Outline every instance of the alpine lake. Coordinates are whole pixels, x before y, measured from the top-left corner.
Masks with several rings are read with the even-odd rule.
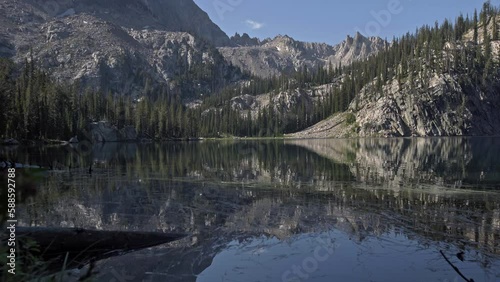
[[[16,159],[18,163],[44,165],[50,163],[53,169],[46,172],[37,185],[35,194],[17,207],[18,225],[29,226],[95,229],[100,230],[181,233],[188,236],[180,240],[96,261],[92,281],[253,281],[465,281],[451,265],[455,266],[464,276],[475,281],[500,281],[500,137],[468,138],[445,138],[342,139],[298,140],[231,140],[137,144],[133,143],[77,144],[69,146],[0,147],[0,154],[7,159]],[[88,270],[88,265],[68,272],[63,280],[75,281]]]

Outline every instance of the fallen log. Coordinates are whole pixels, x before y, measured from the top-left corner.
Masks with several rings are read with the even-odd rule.
[[[178,240],[188,236],[185,234],[176,234],[149,232],[111,231],[90,230],[75,228],[61,228],[17,227],[16,230],[17,239],[22,242],[25,239],[30,239],[36,242],[40,251],[39,255],[46,261],[50,261],[56,265],[66,261],[65,267],[78,267],[83,266],[91,262],[118,255],[127,252],[138,250],[163,244]]]

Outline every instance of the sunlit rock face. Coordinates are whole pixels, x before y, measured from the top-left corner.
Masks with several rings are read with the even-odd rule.
[[[490,79],[471,79],[470,69],[452,63],[458,53],[476,46],[471,41],[474,32],[472,28],[464,36],[461,41],[447,42],[437,57],[442,56],[437,65],[429,65],[425,56],[418,56],[413,63],[423,67],[407,66],[403,63],[398,67],[407,72],[405,77],[394,75],[384,78],[379,76],[359,88],[346,111],[334,115],[300,132],[289,135],[293,137],[317,138],[330,137],[404,137],[445,136],[496,136],[500,134],[500,91],[499,68],[492,70]],[[491,58],[498,58],[500,41],[495,39],[491,44]],[[488,33],[492,37],[493,23],[496,21],[490,20],[488,26]],[[484,37],[484,26],[480,25],[479,32]],[[478,43],[483,45],[483,38],[479,37]],[[347,44],[357,39],[345,41]]]
[[[434,74],[427,81],[428,87],[421,86],[413,91],[406,85],[399,87],[396,80],[385,86],[383,95],[374,94],[373,90],[361,91],[357,106],[360,110],[356,114],[356,120],[360,128],[358,134],[362,136],[452,136],[475,135],[492,135],[500,133],[499,96],[500,86],[497,82],[492,83],[491,89],[483,90],[460,86],[457,76],[446,74]],[[354,111],[355,105],[353,104],[350,109]]]
[[[430,84],[426,86],[419,84],[412,90],[408,83],[400,85],[394,79],[384,86],[382,92],[375,90],[375,83],[365,86],[359,93],[346,112],[335,115],[303,131],[290,135],[294,137],[405,137],[416,136],[488,136],[500,134],[500,95],[500,85],[498,81],[492,83],[489,89],[482,90],[471,85],[460,86],[458,76],[446,74],[432,74],[430,78],[424,82]],[[348,116],[353,116],[350,122]]]
[[[17,0],[0,2],[0,53],[20,63],[33,58],[40,67],[61,83],[79,82],[82,86],[136,96],[142,96],[162,85],[166,91],[178,91],[182,90],[186,93],[208,93],[210,83],[203,81],[192,81],[181,87],[176,80],[179,74],[200,65],[214,65],[222,75],[219,82],[238,78],[238,71],[227,64],[213,46],[228,46],[232,44],[229,39],[192,0],[187,1],[171,0],[165,1],[155,0],[151,1],[133,0],[122,1],[64,0],[51,1]]]
[[[279,35],[272,39],[266,39],[262,41],[249,38],[232,38],[238,46],[218,48],[226,60],[234,65],[257,76],[266,77],[278,76],[283,73],[290,73],[301,70],[305,67],[312,69],[319,67],[326,67],[330,64],[334,67],[341,65],[348,65],[355,61],[362,60],[378,52],[389,44],[382,39],[375,37],[368,38],[358,33],[353,37],[348,36],[344,41],[337,45],[330,45],[323,43],[313,43],[298,41],[286,35]]]
[[[110,0],[106,1],[92,0],[56,0],[48,1],[26,0],[15,0],[11,1],[2,1],[2,8],[12,14],[2,14],[6,19],[11,20],[11,25],[20,24],[28,25],[43,22],[50,22],[54,20],[62,20],[68,17],[78,17],[85,14],[94,16],[96,20],[108,22],[113,25],[120,26],[128,29],[143,30],[141,29],[161,30],[173,32],[188,32],[217,46],[224,46],[231,45],[229,37],[216,25],[210,19],[208,15],[191,0]],[[21,16],[15,20],[16,16]]]

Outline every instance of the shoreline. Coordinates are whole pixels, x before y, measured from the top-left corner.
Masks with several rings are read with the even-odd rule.
[[[301,137],[293,136],[271,137],[222,137],[218,138],[216,137],[182,138],[160,139],[126,140],[122,141],[97,142],[91,144],[93,145],[112,144],[145,144],[156,143],[179,142],[192,142],[215,141],[263,141],[308,140],[343,140],[366,139],[382,139],[386,140],[399,139],[429,139],[452,138],[500,138],[500,135],[465,135],[463,136],[411,136],[389,137],[372,136],[358,137]],[[68,141],[53,139],[46,139],[44,140],[23,140],[13,143],[4,142],[0,143],[0,147],[33,146],[59,146],[76,145],[89,141],[85,140],[72,143]]]

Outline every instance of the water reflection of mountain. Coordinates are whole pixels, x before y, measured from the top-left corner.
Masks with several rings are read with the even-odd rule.
[[[33,202],[22,209],[24,224],[110,229],[158,230],[196,234],[185,246],[189,246],[189,255],[201,257],[200,269],[208,265],[218,249],[234,239],[265,234],[285,240],[295,235],[330,229],[340,230],[357,241],[396,231],[420,240],[425,244],[441,242],[479,251],[477,259],[487,265],[490,256],[500,255],[500,194],[490,189],[498,182],[498,141],[491,139],[456,139],[333,140],[307,140],[280,142],[247,142],[225,143],[220,142],[131,145],[94,149],[92,156],[86,158],[58,153],[62,162],[93,162],[95,167],[92,175],[75,168],[51,174]],[[449,189],[458,181],[462,181],[462,186],[475,189]],[[179,265],[177,271],[191,265]],[[480,180],[480,170],[487,174]],[[143,264],[153,263],[144,259]]]
[[[498,159],[500,155],[500,138],[417,138],[411,139],[395,138],[393,139],[379,139],[299,140],[287,141],[287,143],[303,147],[325,157],[337,162],[348,164],[351,171],[358,181],[373,184],[377,184],[392,188],[412,186],[424,184],[435,184],[439,186],[451,186],[455,188],[460,188],[464,186],[468,188],[500,188],[500,163]]]

